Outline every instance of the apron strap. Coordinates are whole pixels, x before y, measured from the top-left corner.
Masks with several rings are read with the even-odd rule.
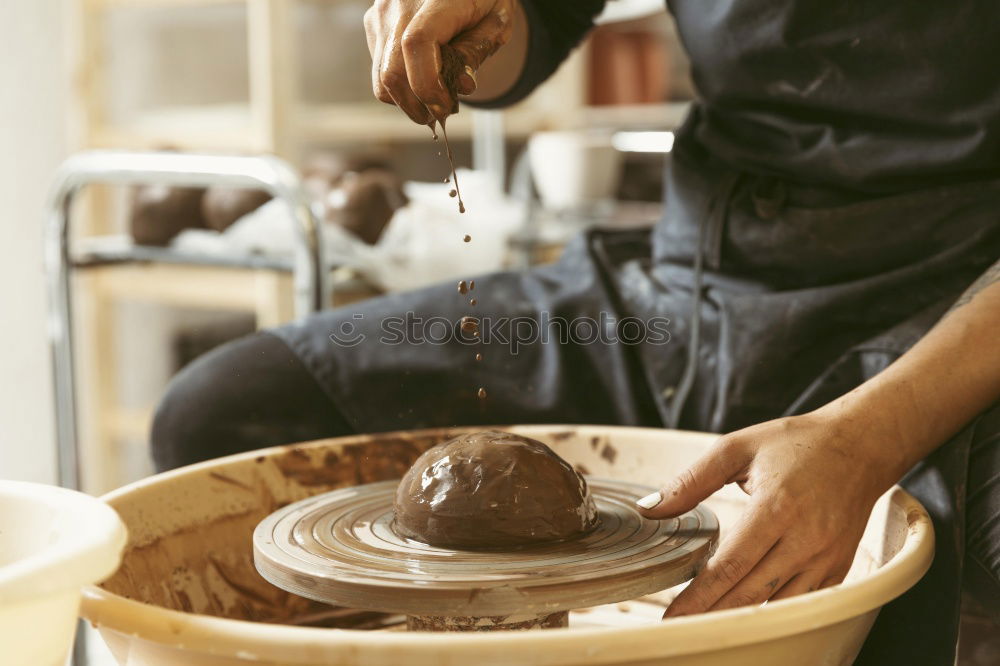
[[[679,426],[682,412],[694,386],[697,373],[701,331],[701,313],[704,287],[703,282],[706,259],[710,269],[718,270],[721,264],[722,242],[731,199],[743,177],[741,173],[735,172],[726,175],[710,198],[705,214],[698,220],[698,232],[695,256],[694,257],[692,307],[689,343],[684,370],[670,406],[668,427],[675,429]]]

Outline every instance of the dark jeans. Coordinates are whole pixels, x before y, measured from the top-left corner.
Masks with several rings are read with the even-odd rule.
[[[813,408],[876,374],[923,335],[967,286],[1000,255],[1000,181],[965,184],[879,198],[845,198],[838,192],[786,184],[727,170],[701,156],[676,155],[668,177],[665,219],[651,232],[592,232],[574,241],[558,264],[529,271],[476,276],[475,292],[460,296],[452,284],[384,297],[234,342],[201,358],[177,376],[157,412],[152,437],[157,467],[164,469],[238,451],[353,432],[373,432],[433,426],[520,423],[585,423],[680,427],[720,432]],[[981,596],[995,607],[1000,595],[1000,434],[998,410],[994,408],[913,470],[905,484],[929,509],[937,531],[937,556],[929,574],[910,592],[884,608],[858,663],[949,664],[953,661],[963,563],[982,580]],[[478,341],[462,334],[461,316],[483,316]]]

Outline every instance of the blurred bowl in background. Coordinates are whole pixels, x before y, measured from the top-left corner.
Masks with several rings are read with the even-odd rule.
[[[623,161],[623,155],[613,147],[611,132],[589,131],[555,131],[536,133],[529,140],[529,159],[532,175],[542,203],[549,209],[560,210],[578,208],[613,198],[619,183]]]

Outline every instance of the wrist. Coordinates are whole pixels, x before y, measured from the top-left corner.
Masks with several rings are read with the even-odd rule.
[[[912,442],[904,429],[900,427],[900,421],[893,407],[851,392],[814,411],[811,415],[822,423],[824,430],[857,461],[860,471],[869,476],[880,494],[899,481],[921,457],[913,453]]]
[[[529,28],[526,13],[520,0],[512,0],[510,7],[510,36],[506,43],[497,50],[494,54],[483,61],[475,74],[476,90],[470,94],[462,97],[463,101],[487,105],[507,95],[521,78],[526,63],[529,44]]]

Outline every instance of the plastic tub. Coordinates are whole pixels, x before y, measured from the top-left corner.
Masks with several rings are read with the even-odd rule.
[[[846,583],[761,607],[728,610],[660,622],[661,608],[639,613],[643,604],[623,604],[571,616],[569,629],[475,635],[317,628],[294,625],[317,613],[316,605],[266,584],[253,568],[251,538],[256,523],[279,506],[330,489],[399,477],[424,449],[465,429],[410,432],[343,438],[237,455],[158,475],[105,496],[129,526],[130,542],[119,572],[104,584],[84,591],[83,615],[98,627],[120,664],[150,666],[185,664],[191,666],[303,665],[336,664],[340,665],[577,664],[746,666],[752,664],[840,665],[852,663],[881,606],[905,591],[925,573],[933,554],[933,528],[922,506],[897,487],[878,501]],[[507,429],[542,439],[581,470],[594,476],[627,479],[655,486],[692,461],[715,439],[713,435],[639,428],[549,426],[521,426]],[[725,488],[708,501],[725,531],[738,517],[746,499],[737,488]]]
[[[52,486],[0,480],[0,662],[6,666],[61,666],[65,664],[74,636],[82,587],[103,580],[118,567],[126,540],[125,527],[113,510],[101,501],[84,494]]]

